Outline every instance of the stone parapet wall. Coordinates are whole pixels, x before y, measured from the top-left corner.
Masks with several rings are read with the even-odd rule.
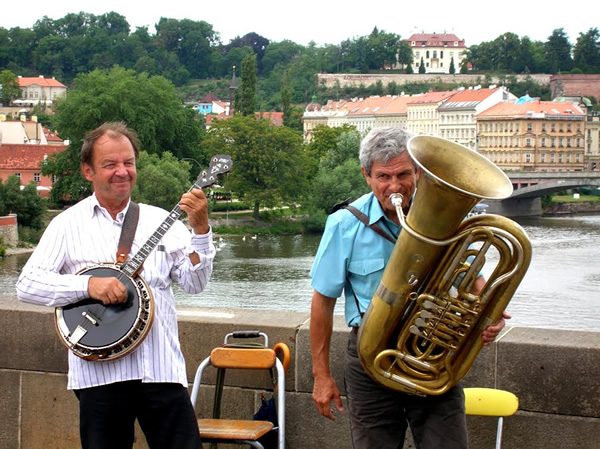
[[[18,245],[18,231],[17,216],[13,214],[6,216],[0,216],[0,243],[4,243],[5,245],[14,246]]]
[[[482,351],[464,382],[465,386],[493,387],[513,391],[520,399],[517,415],[504,419],[503,449],[577,449],[597,447],[600,436],[600,383],[596,374],[600,361],[600,333],[524,328],[509,328],[496,343]],[[66,390],[67,353],[55,333],[52,310],[19,303],[13,296],[0,297],[0,387],[3,393],[0,397],[0,449],[79,448],[78,425],[78,405],[75,396]],[[271,346],[282,341],[290,347],[292,360],[286,381],[286,435],[289,449],[335,449],[351,448],[347,412],[341,413],[334,423],[319,416],[315,410],[311,397],[312,385],[308,313],[236,310],[190,309],[179,310],[179,329],[183,349],[188,365],[188,380],[193,381],[196,366],[216,347],[221,345],[226,334],[236,330],[258,329],[268,334]],[[253,372],[229,373],[227,377],[228,388],[224,391],[222,417],[250,418],[259,406],[261,392],[269,387],[270,378]],[[472,449],[494,447],[496,420],[489,417],[467,417]],[[336,316],[332,344],[332,370],[343,395],[342,367],[348,331],[341,316]],[[210,415],[215,376],[209,370],[206,384],[200,388],[199,412],[204,418]],[[138,430],[135,449],[147,449],[143,435]],[[415,448],[409,436],[406,447]]]
[[[492,76],[487,81],[484,75],[460,74],[453,75],[449,74],[332,74],[320,73],[318,76],[318,85],[333,89],[337,84],[341,87],[355,87],[375,85],[379,80],[385,88],[390,82],[394,82],[400,86],[409,83],[432,83],[436,82],[451,83],[463,83],[470,84],[479,83],[483,87],[489,87],[484,83],[493,84],[498,84],[502,82],[502,79],[496,76]],[[512,75],[519,81],[523,81],[527,79],[531,79],[538,84],[545,86],[549,85],[551,75],[543,74],[532,74],[530,75]]]

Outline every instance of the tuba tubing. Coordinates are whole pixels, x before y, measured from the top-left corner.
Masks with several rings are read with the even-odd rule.
[[[517,223],[505,217],[489,214],[463,219],[481,199],[505,199],[512,193],[512,182],[500,169],[481,155],[463,146],[438,137],[416,136],[409,140],[407,150],[419,169],[417,188],[408,214],[404,218],[400,198],[389,198],[396,207],[402,229],[379,285],[364,316],[358,332],[358,353],[365,370],[376,381],[389,388],[411,394],[424,395],[439,395],[447,391],[466,375],[482,347],[481,332],[490,324],[499,320],[527,270],[531,259],[531,245],[526,233]],[[480,292],[472,292],[473,285],[487,259],[488,251],[499,260]]]

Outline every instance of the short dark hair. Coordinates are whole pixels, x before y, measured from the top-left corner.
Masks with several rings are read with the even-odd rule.
[[[118,121],[120,122],[107,122],[95,129],[87,133],[84,139],[81,150],[80,158],[82,164],[87,164],[92,166],[93,154],[93,147],[96,141],[103,136],[107,135],[112,138],[126,137],[129,140],[133,148],[136,160],[138,160],[140,143],[137,133],[133,130],[127,127],[126,123]]]

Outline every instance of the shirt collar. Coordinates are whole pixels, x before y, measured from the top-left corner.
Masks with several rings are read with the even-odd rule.
[[[385,216],[384,212],[378,200],[375,195],[371,192],[371,203],[369,207],[369,213],[368,211],[369,221],[370,225],[378,221]]]
[[[106,209],[102,206],[100,204],[94,192],[90,197],[90,214],[92,218],[98,214],[101,214],[111,219],[112,221],[112,218]],[[122,223],[130,205],[131,200],[129,200],[125,208],[120,212],[117,215],[116,221],[119,223]]]

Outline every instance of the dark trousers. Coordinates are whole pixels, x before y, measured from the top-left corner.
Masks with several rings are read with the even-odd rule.
[[[407,426],[410,425],[414,441],[417,449],[468,449],[463,387],[456,386],[443,395],[422,397],[401,393],[378,384],[366,373],[358,357],[356,346],[357,335],[352,331],[349,337],[345,368],[345,384],[351,423],[351,433],[354,449],[403,449]]]
[[[195,415],[188,392],[182,385],[171,383],[143,383],[139,381],[128,381],[74,391],[80,402],[80,434],[83,449],[131,449],[134,441],[134,423],[137,418],[150,449],[201,449],[202,445]]]

